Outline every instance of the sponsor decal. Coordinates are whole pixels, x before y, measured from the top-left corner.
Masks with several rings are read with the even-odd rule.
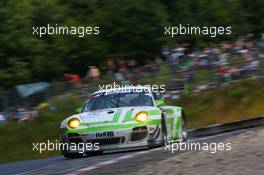
[[[103,132],[97,132],[95,136],[97,137],[95,138],[101,138],[110,137],[114,137],[114,132],[112,131],[107,131]]]

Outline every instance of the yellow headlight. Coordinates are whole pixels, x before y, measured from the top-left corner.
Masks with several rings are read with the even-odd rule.
[[[148,113],[146,112],[140,112],[136,114],[135,119],[137,122],[144,122],[148,120]]]
[[[69,120],[68,123],[68,127],[72,129],[75,129],[79,127],[80,125],[80,120],[76,118],[73,118]]]

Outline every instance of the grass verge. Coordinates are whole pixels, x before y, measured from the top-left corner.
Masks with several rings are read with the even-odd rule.
[[[32,150],[33,148],[33,143],[42,142],[46,143],[48,139],[49,140],[54,142],[58,139],[60,122],[65,118],[73,114],[75,109],[76,108],[81,105],[81,99],[75,97],[75,96],[69,94],[64,97],[56,100],[52,100],[50,103],[58,108],[56,112],[40,111],[40,115],[35,120],[21,123],[15,122],[9,122],[5,124],[0,127],[0,148],[1,152],[0,161],[1,163],[21,160],[25,160],[41,158],[45,158],[51,156],[58,155],[61,153],[58,151],[48,151],[41,153]]]
[[[195,128],[202,127],[208,125],[222,123],[226,123],[231,122],[237,120],[241,120],[250,118],[255,117],[260,115],[264,115],[264,92],[263,81],[249,80],[240,82],[210,92],[206,92],[197,96],[187,97],[173,103],[171,104],[183,106],[185,110],[189,124],[188,128]]]

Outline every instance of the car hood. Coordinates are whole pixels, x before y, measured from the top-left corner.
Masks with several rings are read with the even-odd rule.
[[[138,112],[145,111],[151,114],[160,114],[160,112],[159,108],[155,107],[150,107],[142,106],[138,107],[129,107],[115,108],[111,108],[99,110],[88,112],[81,113],[74,116],[80,118],[81,121],[85,123],[104,123],[111,122],[120,123],[125,122],[125,118],[129,115],[131,118],[135,117],[135,116]]]

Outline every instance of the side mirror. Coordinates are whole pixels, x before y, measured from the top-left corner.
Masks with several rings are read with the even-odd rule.
[[[156,106],[160,107],[165,105],[165,102],[162,100],[155,100],[155,102]]]
[[[82,107],[80,107],[75,110],[75,111],[77,114],[81,113],[82,109]]]

